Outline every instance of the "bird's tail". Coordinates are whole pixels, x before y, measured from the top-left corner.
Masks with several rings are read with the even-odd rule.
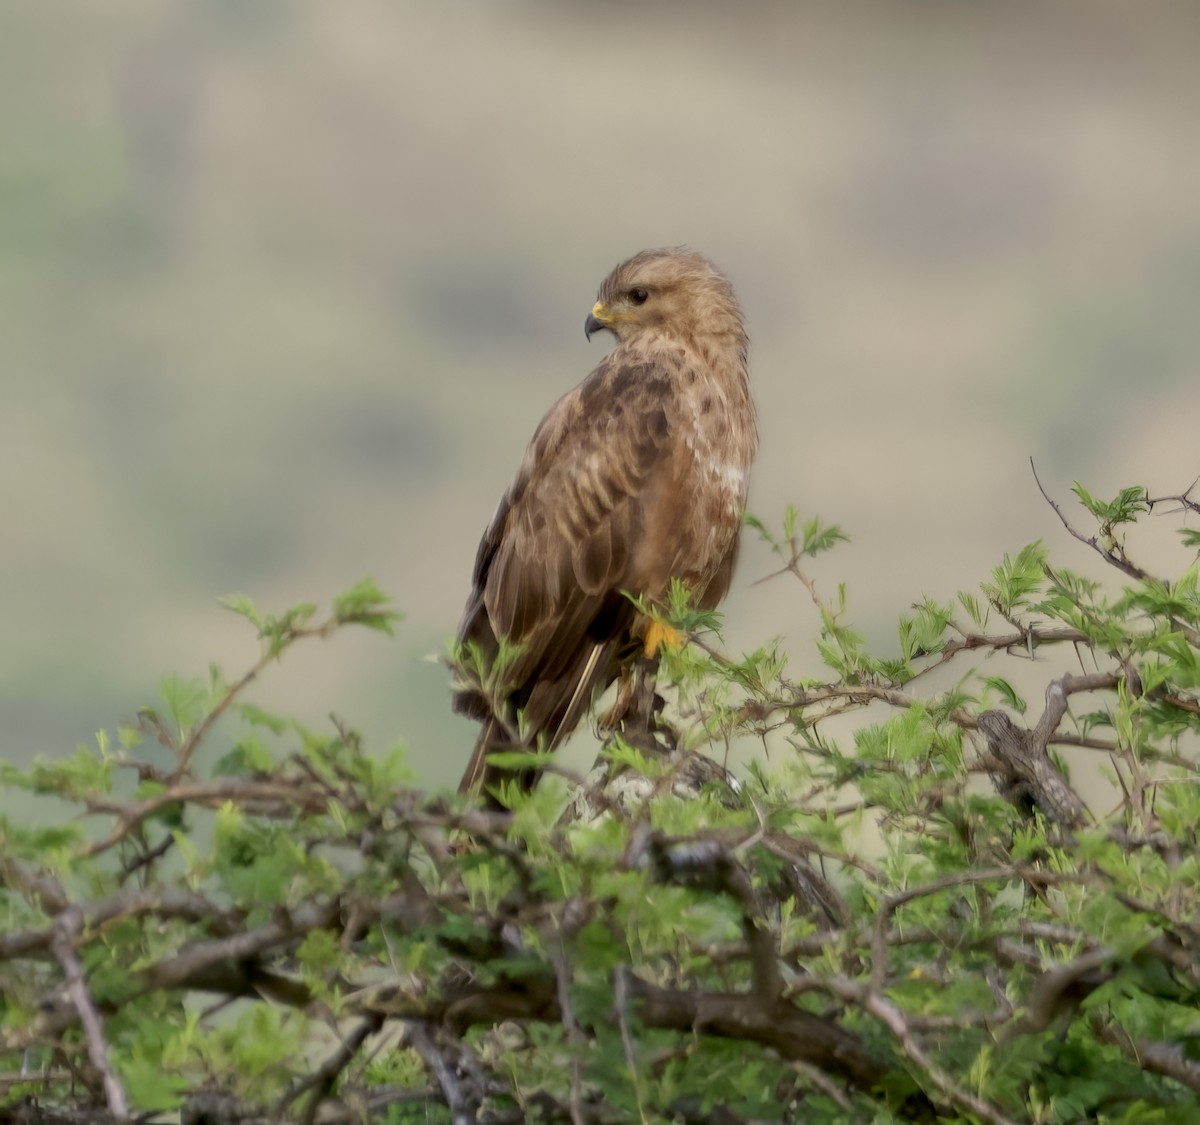
[[[490,765],[487,756],[500,751],[530,750],[536,748],[553,751],[573,731],[590,704],[594,689],[608,687],[614,642],[594,644],[573,674],[549,686],[550,690],[541,698],[535,690],[523,717],[530,727],[524,739],[516,735],[511,726],[493,714],[485,718],[473,751],[459,785],[459,793],[480,792],[486,794],[501,781],[515,781],[527,793],[536,784],[540,771],[535,765],[524,769]],[[498,807],[494,797],[487,796],[488,802]]]
[[[503,724],[493,716],[484,721],[471,756],[459,784],[458,793],[486,792],[490,785],[496,781],[499,771],[487,764],[487,756],[495,751],[506,748],[510,745],[508,734]]]

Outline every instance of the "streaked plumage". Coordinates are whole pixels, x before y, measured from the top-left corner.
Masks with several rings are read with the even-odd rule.
[[[497,749],[554,747],[573,730],[596,692],[608,686],[636,659],[646,627],[624,592],[664,598],[674,577],[689,584],[695,605],[714,607],[728,590],[736,557],[748,474],[758,444],[748,380],[747,338],[730,283],[703,258],[687,250],[650,250],[619,264],[602,285],[585,331],[610,330],[618,344],[585,380],[555,403],[538,426],[516,475],[479,545],[471,591],[457,639],[492,661],[504,636],[519,648],[498,689],[489,692],[471,675],[461,674],[455,697],[455,709],[483,721],[483,730],[460,787],[463,791],[494,783],[503,774],[484,760]]]

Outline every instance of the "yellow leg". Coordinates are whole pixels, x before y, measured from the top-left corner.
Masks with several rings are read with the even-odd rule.
[[[675,648],[682,647],[686,636],[666,623],[652,619],[648,625],[644,639],[644,653],[647,658],[655,657],[661,647],[666,646]]]

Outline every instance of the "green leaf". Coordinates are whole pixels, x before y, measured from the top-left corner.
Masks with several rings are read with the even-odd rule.
[[[1106,531],[1117,524],[1136,522],[1138,515],[1149,510],[1146,488],[1139,486],[1125,488],[1111,501],[1101,501],[1096,498],[1082,485],[1076,480],[1072,488],[1083,506],[1099,520]]]
[[[217,598],[218,604],[224,608],[246,619],[261,632],[263,628],[263,620],[258,610],[249,596],[241,593],[236,593]]]
[[[989,599],[1006,615],[1011,615],[1015,609],[1024,604],[1030,595],[1041,588],[1045,580],[1043,567],[1048,553],[1045,546],[1038,540],[1024,547],[1014,558],[1006,554],[1000,566],[993,571],[992,582],[982,584],[982,589]]]
[[[334,617],[340,624],[359,624],[392,635],[394,624],[402,619],[402,614],[389,608],[392,599],[380,590],[372,579],[365,577],[344,593],[335,598],[333,603]]]
[[[1027,704],[1025,700],[1007,680],[998,676],[980,676],[981,682],[988,688],[997,693],[1007,706],[1018,713],[1024,715],[1027,710]]]
[[[841,542],[849,542],[849,536],[837,525],[824,525],[819,518],[814,518],[803,525],[803,539],[800,553],[806,556],[814,556],[830,550]]]
[[[142,1112],[158,1112],[176,1110],[191,1085],[190,1079],[184,1075],[170,1073],[164,1070],[160,1060],[148,1058],[139,1052],[132,1057],[125,1059],[120,1066],[120,1073],[132,1107]]]
[[[184,740],[193,728],[207,712],[210,704],[209,688],[205,682],[197,678],[186,679],[173,675],[167,675],[160,680],[159,691],[170,720],[180,741]]]
[[[488,754],[486,758],[488,764],[504,770],[522,771],[544,767],[552,762],[555,756],[553,752],[529,750],[496,751]]]

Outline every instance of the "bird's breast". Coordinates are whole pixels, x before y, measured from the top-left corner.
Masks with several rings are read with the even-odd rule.
[[[720,387],[709,386],[684,396],[679,422],[683,435],[683,445],[690,455],[690,465],[686,466],[689,475],[705,495],[731,506],[740,514],[746,500],[749,472],[755,450],[754,419],[741,397]]]

